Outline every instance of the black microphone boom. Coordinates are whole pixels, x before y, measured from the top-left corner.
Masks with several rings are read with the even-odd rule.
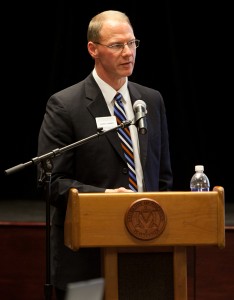
[[[146,134],[147,132],[147,128],[146,113],[147,115],[146,103],[142,100],[136,100],[133,105],[133,109],[135,113],[135,123],[137,126],[138,130],[140,134]]]

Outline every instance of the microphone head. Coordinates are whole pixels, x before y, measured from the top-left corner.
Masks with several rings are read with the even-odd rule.
[[[146,134],[147,130],[147,124],[145,116],[146,116],[147,112],[146,107],[146,103],[142,100],[136,100],[133,105],[133,109],[135,114],[135,118],[134,120],[135,124],[137,127],[140,134]]]
[[[146,112],[146,103],[142,100],[136,100],[133,105],[133,110],[136,111],[136,108],[139,106],[144,108]]]

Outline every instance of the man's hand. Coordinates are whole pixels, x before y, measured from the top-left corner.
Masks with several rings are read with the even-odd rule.
[[[106,188],[105,193],[125,193],[123,192],[127,193],[134,192],[130,189],[127,189],[123,187],[118,187],[120,188],[112,189],[107,189]]]

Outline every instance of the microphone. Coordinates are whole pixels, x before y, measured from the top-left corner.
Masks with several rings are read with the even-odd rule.
[[[146,104],[143,100],[136,100],[133,105],[133,109],[135,113],[135,124],[137,124],[138,130],[140,134],[146,134],[147,132],[147,124],[146,119],[145,117],[147,113]]]

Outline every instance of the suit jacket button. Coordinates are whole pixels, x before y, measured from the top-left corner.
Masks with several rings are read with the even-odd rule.
[[[128,168],[123,168],[123,174],[127,174],[128,172]]]

